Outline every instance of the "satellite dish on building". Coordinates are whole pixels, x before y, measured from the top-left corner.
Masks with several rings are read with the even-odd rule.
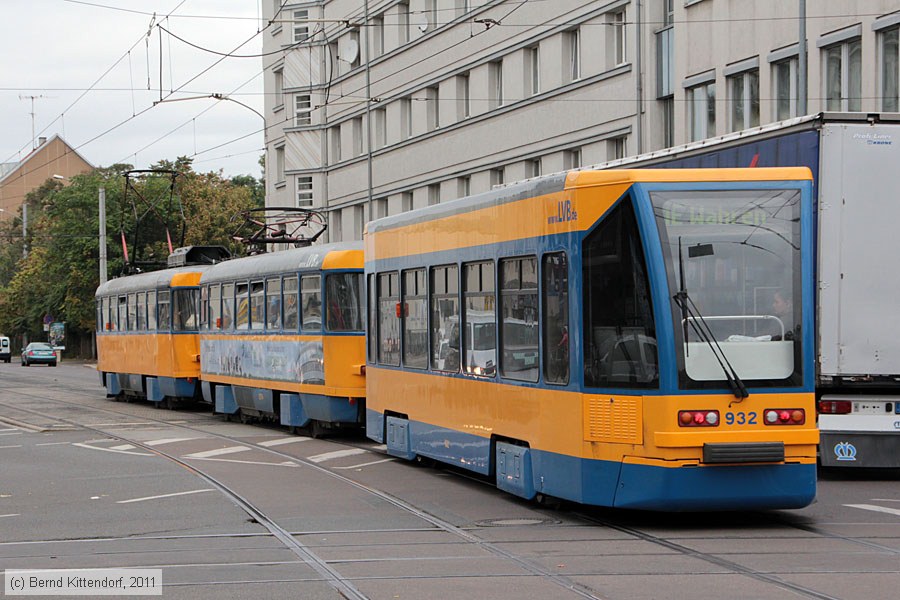
[[[342,47],[339,52],[339,58],[345,62],[352,63],[357,59],[359,52],[359,43],[353,39],[348,39],[342,43]]]
[[[420,32],[425,33],[429,29],[430,25],[427,15],[423,14],[417,16],[415,23]]]

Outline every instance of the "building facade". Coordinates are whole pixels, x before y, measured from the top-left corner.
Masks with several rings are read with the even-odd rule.
[[[805,19],[800,18],[799,0],[530,0],[322,0],[310,2],[263,0],[263,15],[270,24],[264,33],[267,146],[267,205],[316,208],[328,214],[330,241],[361,239],[366,221],[484,191],[494,185],[657,150],[819,111],[900,111],[900,0],[818,0],[806,3]],[[803,21],[806,32],[807,78],[803,86],[798,38]]]

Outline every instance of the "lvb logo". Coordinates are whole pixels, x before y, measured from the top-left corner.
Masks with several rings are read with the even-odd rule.
[[[835,445],[834,450],[837,461],[856,461],[856,457],[857,451],[854,445],[848,442],[841,442]]]

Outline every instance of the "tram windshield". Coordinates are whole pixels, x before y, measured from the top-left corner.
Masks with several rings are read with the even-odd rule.
[[[730,363],[739,378],[755,386],[776,385],[797,385],[801,384],[800,287],[800,190],[756,190],[735,191],[659,191],[650,193],[666,260],[681,383],[686,387],[718,387],[728,378],[722,363]],[[680,292],[692,309],[688,311],[675,298]]]

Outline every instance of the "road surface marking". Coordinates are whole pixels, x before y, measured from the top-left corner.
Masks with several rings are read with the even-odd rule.
[[[88,425],[93,427],[110,426],[125,426],[148,425],[152,425],[155,423],[147,422],[116,422],[112,423],[89,423]]]
[[[188,438],[168,438],[148,441],[143,443],[146,445],[149,446],[154,446],[185,441],[189,441],[200,438],[186,437]]]
[[[10,517],[21,516],[20,514],[3,514],[5,515],[0,515],[0,518]]]
[[[891,499],[875,498],[877,499],[872,499],[872,501],[889,502],[900,502],[900,499]]]
[[[361,464],[350,466],[333,467],[336,469],[340,469],[347,470],[360,468],[373,465],[389,462],[392,462],[396,460],[395,458],[389,458]]]
[[[135,446],[131,444],[122,444],[124,445],[112,446],[111,445],[110,449],[117,450],[130,450],[135,448]]]
[[[12,432],[0,433],[0,436],[7,436],[16,435],[20,435],[23,433],[20,431],[14,431]]]
[[[204,458],[208,458],[221,455],[237,453],[251,450],[251,448],[246,446],[232,446],[234,447],[229,447],[194,453],[185,455],[184,458],[194,458],[199,459]]]
[[[216,458],[197,458],[197,460],[224,462],[239,464],[259,465],[270,466],[299,467],[297,463],[290,461],[286,461],[278,463],[255,461],[248,461],[232,459]]]
[[[16,428],[2,428],[1,430],[0,428],[0,432],[9,432],[18,431],[18,429]]]
[[[896,509],[866,504],[845,504],[844,506],[885,513],[900,516],[900,509]]]
[[[282,438],[270,440],[259,442],[259,446],[269,447],[283,445],[292,443],[309,441],[312,438],[304,437],[289,437],[287,438]]]
[[[142,456],[156,456],[150,453],[137,452],[133,452],[125,450],[118,450],[111,448],[107,448],[95,446],[85,443],[74,443],[71,445],[75,446],[95,450],[133,455]]]
[[[43,443],[35,444],[35,446],[44,446],[63,445],[68,445],[71,443],[69,442],[54,442],[52,443]]]
[[[214,491],[216,490],[209,488],[211,489],[201,489],[197,490],[174,493],[132,499],[120,501],[116,503],[122,504],[140,502],[150,500],[179,496],[188,495],[206,492]]]
[[[307,457],[310,462],[318,463],[339,458],[356,455],[367,453],[368,451],[364,449],[348,449],[346,450],[335,451]]]
[[[0,449],[7,449],[16,448],[20,448],[23,446],[21,445],[9,445],[5,446],[0,446]]]

